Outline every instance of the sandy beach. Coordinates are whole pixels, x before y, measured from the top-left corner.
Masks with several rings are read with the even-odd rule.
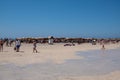
[[[22,44],[21,49],[20,47],[20,52],[16,52],[13,50],[14,46],[12,47],[4,47],[4,51],[2,52],[0,52],[0,66],[5,65],[12,64],[16,66],[23,67],[29,65],[35,64],[39,64],[50,63],[59,65],[64,64],[65,64],[67,60],[74,60],[79,59],[77,60],[84,59],[84,57],[82,56],[77,56],[76,53],[80,51],[82,52],[86,51],[95,50],[101,50],[101,45],[97,44],[98,45],[92,45],[88,43],[80,44],[81,45],[76,44],[75,46],[64,46],[64,43],[55,43],[54,45],[42,44],[37,44],[37,47],[38,53],[33,53],[32,50],[33,47],[32,44]],[[87,79],[92,80],[120,80],[120,71],[113,71],[115,72],[111,72],[103,75],[99,74],[101,75],[89,76],[78,76],[72,75],[62,76],[58,75],[60,76],[54,79],[55,80],[89,80]],[[105,50],[118,49],[116,48],[120,49],[120,43],[116,44],[109,44],[105,45]],[[41,79],[37,78],[37,79],[32,78],[26,79],[28,78],[24,79],[24,78],[21,80],[48,80],[46,79]],[[5,80],[3,79],[1,78],[1,80]],[[15,80],[14,77],[13,80]],[[2,74],[1,72],[0,75]],[[7,76],[9,76],[8,74]]]
[[[120,0],[0,0],[0,80],[120,80]]]
[[[72,76],[61,78],[58,79],[61,80],[120,80],[120,71],[115,71],[117,72],[112,72],[104,75],[92,76],[86,76],[76,77],[74,76],[70,77]]]
[[[42,63],[46,62],[51,61],[58,64],[63,63],[64,63],[65,60],[70,59],[81,59],[84,57],[79,57],[74,54],[78,51],[84,51],[95,50],[99,50],[101,49],[101,45],[92,45],[88,43],[83,44],[79,45],[76,44],[76,46],[67,46],[65,47],[63,43],[59,44],[50,45],[46,44],[39,44],[37,45],[38,53],[33,53],[32,48],[33,48],[32,44],[22,44],[21,49],[20,47],[20,52],[16,52],[12,49],[15,47],[4,47],[4,51],[2,52],[0,52],[0,62],[5,64],[6,63],[14,63],[16,65],[24,65],[36,63]],[[111,44],[105,45],[106,50],[118,48],[120,43],[118,44]]]

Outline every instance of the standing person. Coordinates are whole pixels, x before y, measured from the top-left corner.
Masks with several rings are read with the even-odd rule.
[[[6,46],[9,47],[9,42],[7,37],[6,40]]]
[[[17,38],[15,44],[16,48],[16,52],[20,52],[19,51],[21,44],[19,40]]]
[[[104,39],[102,42],[102,48],[104,51],[105,48],[104,43]]]
[[[102,49],[105,49],[104,43],[102,46]]]
[[[36,48],[37,46],[37,42],[35,41],[33,41],[33,53],[36,52],[37,53],[38,52]]]
[[[4,44],[3,40],[0,40],[0,53],[2,51],[3,53],[3,44]]]

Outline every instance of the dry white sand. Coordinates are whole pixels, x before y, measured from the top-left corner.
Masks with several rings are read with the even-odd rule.
[[[58,80],[120,80],[120,71],[114,71],[116,72],[112,72],[104,75],[90,76],[76,76],[78,77],[74,76],[70,76],[58,78]]]
[[[37,44],[37,49],[39,53],[33,53],[32,48],[33,48],[32,44],[22,44],[21,49],[20,47],[20,52],[15,52],[13,49],[13,47],[4,47],[4,51],[2,52],[0,52],[0,62],[1,64],[12,63],[16,65],[22,66],[23,65],[31,64],[36,63],[42,63],[50,61],[58,64],[63,63],[66,61],[64,60],[71,59],[80,59],[84,58],[81,56],[81,57],[76,55],[75,53],[78,51],[96,50],[96,49],[100,50],[101,49],[101,45],[97,44],[99,45],[92,45],[88,43],[83,44],[79,45],[76,44],[76,46],[66,46],[65,48],[63,43],[59,44],[50,45],[46,44]],[[105,48],[108,49],[113,49],[118,48],[120,43],[118,44],[111,44],[105,45]]]
[[[66,60],[73,59],[81,59],[85,58],[81,56],[77,56],[75,53],[78,51],[83,51],[94,50],[98,49],[99,50],[101,49],[101,45],[97,44],[99,45],[92,45],[88,43],[77,45],[76,43],[76,46],[68,46],[64,47],[63,45],[65,44],[61,43],[59,44],[50,45],[46,44],[37,44],[37,48],[39,52],[40,53],[33,53],[32,50],[33,47],[32,44],[22,44],[21,49],[20,47],[20,52],[15,52],[13,49],[13,47],[4,47],[4,51],[2,52],[0,52],[0,64],[7,64],[11,63],[16,65],[19,66],[24,66],[30,64],[39,63],[41,63],[50,62],[48,61],[58,64],[64,63]],[[120,71],[114,71],[116,72],[112,72],[105,75],[89,76],[64,76],[64,77],[62,76],[55,80],[120,80]],[[120,43],[116,44],[111,44],[105,45],[105,47],[107,50],[110,49],[115,49],[120,47]],[[28,79],[31,80],[33,79]]]

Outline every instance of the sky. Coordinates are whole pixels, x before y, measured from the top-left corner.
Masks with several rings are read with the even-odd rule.
[[[55,37],[81,37],[88,38],[92,37],[99,38],[120,38],[120,0],[0,0],[0,37],[47,37],[51,35]]]

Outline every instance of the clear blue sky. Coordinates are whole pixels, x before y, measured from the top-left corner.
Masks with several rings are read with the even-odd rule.
[[[0,0],[0,37],[46,37],[50,35],[52,35],[56,37],[92,37],[105,38],[116,37],[120,38],[120,0]]]

